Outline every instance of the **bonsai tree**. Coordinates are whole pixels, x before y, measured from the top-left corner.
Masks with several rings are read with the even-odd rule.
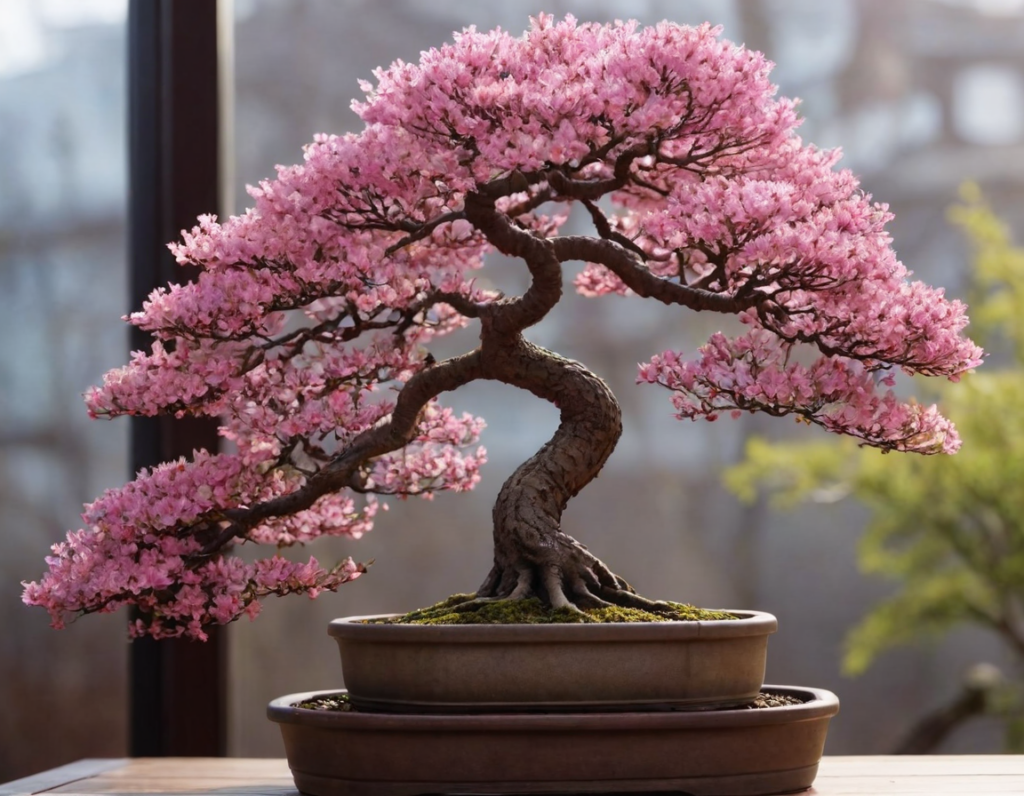
[[[236,450],[165,463],[86,507],[83,527],[54,548],[46,576],[25,586],[24,601],[48,608],[57,627],[69,617],[136,605],[135,635],[204,637],[203,626],[255,615],[264,596],[334,589],[364,571],[350,560],[330,569],[273,555],[249,565],[230,553],[233,545],[252,542],[278,550],[326,535],[360,536],[371,528],[382,495],[413,496],[474,487],[484,455],[475,446],[483,423],[439,405],[438,396],[480,379],[499,381],[557,405],[561,422],[554,436],[504,483],[493,510],[494,560],[476,599],[538,597],[550,606],[575,609],[608,604],[655,607],[559,526],[565,504],[598,474],[622,433],[620,408],[607,386],[584,366],[529,342],[524,333],[558,306],[565,284],[564,263],[582,262],[574,287],[587,296],[618,295],[738,317],[746,329],[734,337],[716,333],[694,358],[667,350],[640,366],[638,380],[668,388],[679,419],[715,419],[721,412],[785,414],[886,450],[950,454],[960,445],[953,426],[932,407],[901,401],[889,389],[893,369],[954,379],[980,362],[981,350],[960,334],[967,323],[963,305],[913,280],[890,248],[887,207],[872,203],[849,171],[835,169],[839,155],[800,142],[794,102],[776,97],[764,55],[728,43],[711,27],[578,24],[540,15],[522,37],[466,29],[451,44],[377,72],[355,108],[366,125],[359,133],[317,136],[299,164],[250,189],[255,207],[223,222],[206,215],[171,248],[180,262],[202,268],[198,281],[157,290],[129,322],[153,334],[155,342],[85,396],[92,415],[214,415]],[[514,257],[530,274],[524,294],[505,297],[479,288],[472,277],[490,251]],[[479,325],[479,346],[439,362],[427,350],[431,340],[471,321]],[[574,205],[592,220],[592,234],[558,234]]]
[[[744,499],[753,499],[761,486],[772,493],[777,506],[791,506],[803,501],[852,497],[868,507],[871,518],[860,544],[859,563],[863,572],[882,576],[895,583],[895,591],[872,609],[847,637],[843,668],[848,675],[861,674],[882,654],[895,646],[942,637],[961,625],[975,626],[997,637],[1018,669],[1004,680],[982,665],[971,670],[960,699],[922,723],[920,737],[933,745],[960,722],[983,711],[1005,719],[1007,749],[1024,750],[1024,685],[1019,671],[1024,662],[1024,495],[1020,487],[1024,473],[1024,332],[1019,321],[1024,313],[1024,249],[1014,246],[1008,231],[973,186],[966,186],[963,203],[951,209],[951,220],[966,232],[973,255],[970,290],[978,336],[995,350],[1002,367],[972,375],[954,389],[941,384],[937,398],[959,425],[969,445],[960,456],[938,460],[880,456],[872,450],[856,451],[842,441],[774,443],[752,438],[744,460],[725,475],[731,488]]]

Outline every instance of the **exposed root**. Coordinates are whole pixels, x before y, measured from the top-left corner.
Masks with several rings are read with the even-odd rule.
[[[480,597],[474,594],[456,594],[436,604],[396,617],[382,618],[370,621],[387,624],[450,625],[508,624],[623,623],[735,619],[733,615],[723,612],[697,608],[691,605],[667,603],[668,610],[651,611],[614,605],[582,610],[573,604],[557,609],[545,604],[536,596],[520,599]]]
[[[537,598],[552,608],[579,612],[589,609],[616,607],[641,609],[656,614],[671,615],[675,609],[667,603],[649,599],[637,594],[627,581],[613,572],[584,545],[558,531],[555,545],[545,547],[540,555],[523,556],[507,563],[497,561],[470,603],[463,604],[467,610],[473,610],[473,606],[497,600],[522,600]]]

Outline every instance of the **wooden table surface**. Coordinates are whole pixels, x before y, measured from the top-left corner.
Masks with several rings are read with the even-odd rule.
[[[207,758],[84,759],[31,777],[0,785],[0,796],[27,796],[40,793],[71,794],[175,794],[191,796],[202,794],[222,794],[234,796],[295,796],[297,792],[284,759]],[[900,796],[904,794],[981,796],[1013,794],[1024,794],[1024,756],[856,756],[823,758],[815,786],[805,793],[809,796]]]

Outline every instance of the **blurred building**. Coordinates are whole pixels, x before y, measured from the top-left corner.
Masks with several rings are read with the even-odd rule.
[[[964,247],[943,220],[962,180],[978,180],[1003,216],[1022,229],[1024,212],[1024,3],[1016,0],[832,0],[605,0],[586,2],[510,0],[500,3],[346,0],[236,0],[236,206],[246,206],[242,186],[272,174],[274,164],[295,162],[315,132],[348,130],[358,123],[348,105],[374,67],[441,43],[465,24],[521,30],[538,10],[596,20],[623,17],[721,23],[726,37],[768,52],[782,93],[803,97],[804,138],[823,146],[842,146],[867,190],[897,213],[892,229],[900,257],[923,278],[957,292],[964,272]],[[126,478],[125,424],[87,423],[77,396],[126,358],[124,234],[125,185],[124,20],[113,13],[64,19],[52,11],[62,3],[9,0],[0,5],[0,28],[28,17],[46,47],[33,61],[0,61],[0,334],[0,529],[6,544],[0,560],[0,625],[13,630],[0,639],[0,677],[9,708],[0,722],[0,781],[80,757],[124,753],[124,617],[93,617],[61,634],[46,629],[46,616],[19,604],[20,580],[38,578],[46,547],[74,525],[82,502]],[[845,702],[829,740],[829,753],[885,752],[916,717],[957,690],[960,670],[981,656],[998,660],[1000,651],[976,635],[959,636],[938,648],[894,652],[858,681],[837,674],[843,634],[883,588],[858,576],[852,555],[863,516],[854,505],[772,516],[763,506],[741,507],[719,487],[719,468],[737,459],[747,434],[790,434],[790,424],[765,418],[683,425],[673,419],[665,392],[633,385],[636,363],[663,349],[698,346],[719,321],[614,297],[591,301],[570,295],[557,316],[534,330],[533,339],[585,362],[610,382],[625,409],[626,434],[598,483],[571,504],[565,526],[646,594],[714,606],[759,608],[777,613],[781,630],[771,643],[768,681],[831,687]],[[485,384],[454,396],[453,404],[487,417],[490,460],[477,493],[397,505],[363,541],[334,543],[332,552],[377,562],[368,576],[313,604],[296,600],[269,605],[257,624],[232,626],[232,754],[281,755],[276,729],[262,718],[265,702],[279,694],[341,684],[335,654],[323,627],[332,616],[409,609],[478,585],[490,563],[490,504],[505,477],[552,433],[558,418],[553,408]],[[947,751],[997,751],[999,735],[983,721],[951,739]],[[523,286],[520,270],[496,263],[486,276],[507,290]],[[472,334],[447,342],[452,352],[473,346]]]
[[[41,4],[0,2],[0,183],[0,340],[0,468],[0,628],[0,691],[9,707],[0,719],[0,782],[85,756],[115,756],[124,754],[126,715],[126,647],[123,617],[108,617],[74,626],[65,635],[50,631],[46,614],[20,604],[20,581],[38,578],[47,547],[75,525],[82,505],[104,489],[123,483],[127,472],[127,425],[89,423],[79,395],[107,369],[123,363],[128,336],[118,317],[126,312],[125,223],[125,34],[122,22],[111,24],[109,15],[57,20]]]

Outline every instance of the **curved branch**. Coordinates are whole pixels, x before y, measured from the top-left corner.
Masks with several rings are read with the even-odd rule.
[[[591,200],[583,200],[582,204],[587,210],[601,238],[614,241],[635,254],[643,260],[648,260],[649,254],[633,241],[613,229],[605,214]]]
[[[390,256],[400,249],[411,243],[422,239],[428,236],[438,227],[445,223],[465,218],[464,211],[453,211],[437,217],[410,230],[408,226],[403,226],[398,228],[411,233],[400,240],[388,247],[385,251],[385,256]]]
[[[542,172],[531,172],[525,173],[517,169],[502,177],[494,179],[484,184],[477,184],[475,196],[491,203],[502,197],[526,191],[533,185],[544,182],[546,178]],[[466,196],[468,204],[470,195]]]
[[[717,293],[665,280],[652,273],[640,260],[638,256],[613,240],[599,239],[587,236],[564,236],[551,239],[555,255],[560,262],[578,260],[602,265],[611,271],[636,294],[642,297],[649,297],[670,305],[681,305],[697,311],[708,311],[734,314],[750,308],[768,300],[768,296],[757,294],[741,297]]]
[[[416,373],[399,392],[394,410],[387,418],[358,435],[324,467],[308,479],[305,485],[296,491],[249,507],[232,509],[223,512],[221,521],[229,523],[203,549],[203,555],[211,554],[236,538],[244,538],[246,532],[268,518],[292,514],[310,508],[320,497],[351,485],[359,467],[369,460],[402,448],[414,438],[421,413],[428,402],[443,392],[454,390],[482,376],[482,358],[478,349],[434,364]]]
[[[616,157],[613,167],[613,177],[596,180],[581,180],[572,178],[560,169],[552,169],[546,173],[546,179],[553,189],[562,197],[589,201],[597,200],[606,194],[620,189],[631,179],[636,177],[629,172],[635,159],[654,153],[655,145],[653,140],[644,139],[625,150]]]
[[[463,316],[467,318],[479,318],[482,310],[486,305],[474,301],[470,298],[462,294],[435,290],[411,305],[403,313],[403,318],[395,328],[395,337],[400,337],[416,323],[415,318],[418,314],[438,304],[446,304],[450,306]]]
[[[541,321],[562,297],[562,268],[549,241],[514,226],[506,215],[495,208],[494,200],[475,193],[466,195],[465,208],[466,217],[501,253],[521,258],[525,261],[532,277],[531,285],[522,296],[506,299],[487,305],[479,305],[479,316],[490,329],[501,334],[513,335]]]
[[[526,200],[517,205],[512,206],[505,209],[505,214],[510,218],[515,219],[520,217],[537,209],[546,203],[554,200],[556,195],[550,185],[541,189],[535,193]]]

